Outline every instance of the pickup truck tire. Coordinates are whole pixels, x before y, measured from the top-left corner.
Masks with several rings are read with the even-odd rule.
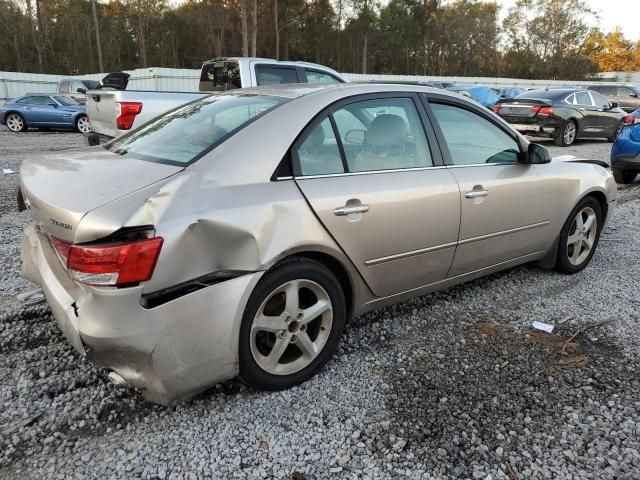
[[[89,122],[88,116],[84,115],[80,115],[76,120],[76,122],[75,126],[76,130],[83,134],[92,132],[91,131],[91,126]]]
[[[556,129],[554,136],[554,141],[556,145],[563,147],[569,146],[574,143],[574,142],[577,137],[577,132],[578,128],[577,123],[573,120],[567,120],[562,126]]]
[[[19,114],[15,112],[11,112],[6,116],[5,123],[8,129],[13,132],[25,132],[28,128],[27,124],[23,117]]]

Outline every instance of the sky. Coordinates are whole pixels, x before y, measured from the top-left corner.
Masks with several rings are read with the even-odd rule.
[[[591,6],[600,16],[600,26],[603,31],[608,32],[619,26],[627,38],[634,41],[640,40],[640,0],[586,0]],[[496,0],[497,3],[507,8],[515,3],[515,0]],[[506,15],[506,8],[503,8],[502,15]]]

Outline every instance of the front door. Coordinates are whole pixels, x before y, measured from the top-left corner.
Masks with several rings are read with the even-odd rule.
[[[433,132],[425,133],[422,108],[415,97],[410,94],[403,96],[377,96],[341,104],[311,125],[292,150],[296,182],[320,220],[354,264],[374,293],[379,296],[388,296],[445,279],[453,260],[459,230],[460,204],[458,185],[451,172],[442,165]]]
[[[546,192],[534,165],[520,163],[521,149],[515,135],[490,118],[490,113],[477,112],[455,103],[440,103],[433,98],[429,103],[433,118],[441,137],[448,167],[460,186],[461,224],[457,249],[449,278],[479,270],[542,251],[548,243],[552,192]]]

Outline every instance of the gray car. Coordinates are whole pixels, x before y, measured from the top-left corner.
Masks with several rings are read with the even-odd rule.
[[[551,160],[545,148],[529,142],[488,109],[459,95],[422,86],[354,84],[315,86],[294,84],[234,91],[206,97],[171,112],[103,146],[27,159],[21,168],[21,193],[36,222],[25,230],[22,251],[24,276],[40,285],[59,326],[73,346],[89,360],[109,369],[112,381],[143,389],[147,398],[167,405],[236,375],[255,388],[275,391],[298,384],[314,376],[335,352],[346,320],[369,311],[531,261],[565,273],[577,273],[591,261],[603,226],[613,211],[617,185],[603,166],[566,157]]]
[[[598,92],[606,98],[609,102],[616,103],[627,113],[631,113],[640,107],[640,87],[633,85],[595,85],[589,87],[589,89]]]

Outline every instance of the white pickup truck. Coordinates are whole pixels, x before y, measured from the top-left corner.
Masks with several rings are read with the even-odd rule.
[[[268,85],[284,83],[341,83],[346,81],[335,71],[325,66],[304,62],[288,62],[269,59],[244,57],[224,57],[206,61],[202,66],[198,92],[180,92],[125,90],[130,76],[125,73],[111,73],[102,80],[100,89],[88,91],[86,107],[93,133],[87,134],[87,141],[91,146],[106,142],[131,130],[166,112],[214,92],[261,85]]]

